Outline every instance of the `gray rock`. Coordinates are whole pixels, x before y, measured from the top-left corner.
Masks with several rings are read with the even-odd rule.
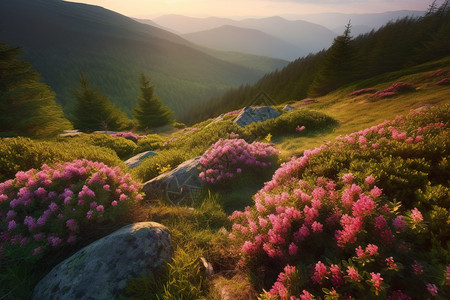
[[[150,199],[166,197],[172,204],[177,205],[182,204],[188,200],[196,201],[204,185],[203,181],[199,178],[200,168],[200,157],[196,157],[181,164],[176,168],[144,183],[143,188],[147,199]]]
[[[146,151],[141,153],[140,153],[125,161],[125,165],[131,169],[136,167],[140,165],[144,159],[150,156],[154,156],[158,154],[157,153],[152,151]]]
[[[117,231],[85,247],[53,268],[36,286],[31,299],[39,300],[46,299],[94,299],[98,300],[107,299],[118,299],[123,292],[126,284],[129,279],[145,273],[149,270],[154,270],[158,268],[166,261],[170,260],[173,252],[170,234],[167,228],[160,224],[153,222],[143,222],[125,226]]]
[[[284,106],[283,109],[283,110],[288,111],[292,111],[295,109],[293,107],[288,104]]]
[[[254,122],[260,122],[265,121],[269,119],[276,118],[280,115],[276,110],[269,106],[259,107],[248,107],[243,108],[242,110],[234,120],[235,123],[242,127],[244,127]]]
[[[62,134],[59,134],[60,137],[70,137],[79,136],[83,134],[82,132],[79,132],[79,130],[64,130]]]

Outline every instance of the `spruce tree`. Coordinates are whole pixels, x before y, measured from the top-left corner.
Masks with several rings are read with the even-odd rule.
[[[157,127],[168,124],[172,122],[172,118],[173,112],[166,106],[162,105],[161,99],[154,94],[154,86],[150,84],[150,80],[146,78],[145,74],[141,74],[140,79],[140,87],[141,93],[137,100],[136,106],[133,110],[133,117],[137,120],[138,124],[138,128],[143,129],[149,129]]]
[[[37,71],[33,69],[30,63],[19,58],[21,54],[20,48],[11,46],[5,43],[0,43],[0,136],[19,136],[37,137],[41,138],[55,135],[65,129],[71,129],[72,125],[64,116],[62,109],[55,101],[55,93],[45,84],[40,81],[40,75]]]
[[[73,92],[77,101],[74,112],[74,126],[81,131],[90,132],[98,130],[104,130],[119,131],[131,127],[131,122],[126,115],[126,114],[109,101],[107,97],[98,91],[98,89],[92,89],[83,73],[80,73],[80,80],[79,78],[80,87]]]
[[[352,45],[351,26],[350,21],[346,26],[343,34],[335,38],[331,47],[327,51],[323,59],[319,64],[318,69],[315,75],[314,80],[309,90],[308,94],[311,96],[322,96],[348,82],[352,79],[357,77],[356,72],[355,50]]]

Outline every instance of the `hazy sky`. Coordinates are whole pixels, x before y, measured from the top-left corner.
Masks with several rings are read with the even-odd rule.
[[[153,17],[165,14],[180,14],[190,16],[269,16],[285,14],[301,14],[331,12],[354,13],[372,13],[396,10],[426,10],[429,6],[432,0],[82,0],[76,1],[70,2],[79,2],[97,5],[113,10],[125,15],[134,17],[139,16]]]

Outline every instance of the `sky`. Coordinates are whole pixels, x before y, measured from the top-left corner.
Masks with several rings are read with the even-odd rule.
[[[98,5],[131,17],[155,17],[167,14],[177,14],[195,17],[205,17],[209,16],[226,17],[245,17],[270,16],[288,14],[308,14],[329,12],[352,13],[375,13],[398,10],[426,10],[429,6],[432,0],[76,0],[70,2],[77,2]]]

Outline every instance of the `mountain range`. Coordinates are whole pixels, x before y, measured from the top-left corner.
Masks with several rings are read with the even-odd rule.
[[[138,95],[139,74],[144,73],[152,79],[156,93],[177,114],[210,97],[221,93],[230,87],[253,82],[270,70],[284,66],[288,62],[264,57],[204,49],[174,34],[156,27],[140,23],[130,18],[98,6],[54,0],[9,0],[0,2],[0,40],[14,46],[23,46],[23,54],[42,75],[43,81],[51,86],[57,95],[57,99],[69,114],[74,102],[73,89],[78,87],[79,72],[83,72],[92,85],[108,96],[110,100],[129,114],[134,106]],[[247,61],[247,66],[237,64],[232,60]],[[250,67],[249,62],[255,65]]]

